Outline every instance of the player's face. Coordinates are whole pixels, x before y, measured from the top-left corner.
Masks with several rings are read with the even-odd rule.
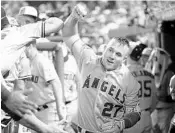
[[[29,59],[33,57],[33,47],[31,43],[30,45],[26,47],[26,51],[25,52],[28,59],[29,57]]]
[[[113,40],[111,40],[107,46],[104,52],[103,57],[103,63],[104,67],[108,70],[113,70],[120,66],[124,58],[125,57],[126,57],[129,51],[129,50],[128,46],[124,45],[122,45],[118,42]]]
[[[149,58],[149,56],[147,55],[142,55],[141,60],[141,64],[144,68],[145,66],[145,65],[147,62]]]
[[[24,16],[20,16],[19,15],[18,20],[19,25],[22,25],[20,26],[32,23],[36,22],[35,21],[35,19],[34,18],[29,16],[26,16],[22,15]]]
[[[173,100],[175,100],[175,76],[173,76],[173,77],[170,81],[170,93]]]

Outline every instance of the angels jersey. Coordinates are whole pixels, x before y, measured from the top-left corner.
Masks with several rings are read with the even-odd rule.
[[[65,41],[68,46],[71,45],[71,49],[75,58],[78,63],[81,75],[81,86],[78,92],[78,110],[76,115],[73,119],[73,122],[79,126],[89,131],[94,132],[102,132],[101,127],[104,123],[111,121],[113,119],[122,119],[125,113],[130,111],[134,111],[139,102],[138,97],[139,84],[132,75],[129,71],[127,67],[123,65],[115,71],[105,71],[101,63],[102,59],[99,57],[97,57],[93,50],[88,47],[78,38],[69,38],[69,40],[65,39]]]

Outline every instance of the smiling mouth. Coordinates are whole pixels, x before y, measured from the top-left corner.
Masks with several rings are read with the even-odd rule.
[[[107,62],[111,64],[115,63],[107,59]]]

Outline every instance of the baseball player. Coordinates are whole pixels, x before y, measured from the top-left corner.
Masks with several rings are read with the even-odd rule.
[[[28,86],[35,88],[33,93],[30,95],[31,99],[40,105],[46,103],[44,102],[50,101],[54,99],[56,99],[56,105],[55,107],[55,103],[49,104],[49,109],[46,109],[46,110],[39,113],[38,114],[37,116],[42,120],[47,123],[50,123],[55,121],[59,121],[59,119],[64,119],[63,118],[63,114],[60,108],[62,108],[60,104],[63,104],[62,99],[61,101],[62,97],[60,94],[62,94],[62,90],[59,83],[60,83],[59,79],[57,76],[56,72],[51,64],[52,63],[48,61],[47,57],[41,56],[41,54],[37,53],[36,46],[28,49],[32,49],[32,52],[28,53],[27,51],[27,54],[32,63],[31,62],[32,69],[32,74],[34,76],[38,76],[41,79],[43,79],[43,81],[40,81],[37,83],[33,81],[33,77],[31,79],[33,82]],[[25,6],[20,9],[19,14],[20,19],[19,22],[23,25],[25,25],[31,23],[35,23],[38,18],[38,14],[37,10],[33,7],[29,6]],[[35,93],[39,94],[41,92],[45,94],[43,96],[39,95],[35,97]],[[37,55],[35,62],[33,64],[33,61],[35,59],[31,59],[31,58],[36,55]],[[52,88],[44,84],[49,84],[47,83],[51,84]],[[42,72],[38,70],[45,69],[47,69]],[[48,96],[46,95],[52,95],[51,97],[47,98]],[[44,90],[46,90],[46,88],[48,88],[48,92]],[[50,77],[48,77],[49,73],[50,71]],[[53,87],[53,92],[55,93],[52,93],[52,89]],[[40,41],[42,40],[38,40],[36,41]],[[45,65],[45,63],[47,64],[49,65]],[[33,70],[37,70],[35,71],[33,71]],[[46,96],[45,97],[45,98],[42,97]],[[53,96],[54,94],[54,98]],[[37,101],[36,99],[37,97]],[[49,115],[49,119],[48,117]]]
[[[1,49],[0,55],[1,53],[0,59],[2,63],[1,64],[1,95],[2,100],[9,109],[20,116],[23,116],[24,113],[28,113],[32,107],[33,105],[33,110],[36,105],[35,105],[21,97],[24,97],[22,91],[21,93],[19,92],[10,93],[10,90],[5,81],[4,78],[8,73],[10,69],[15,63],[16,59],[18,59],[18,52],[20,56],[21,50],[20,48],[27,44],[32,42],[32,39],[21,39],[20,37],[20,41],[18,40],[19,34],[14,34],[13,37],[10,33],[10,37],[4,41],[4,38],[8,36],[9,30],[8,32],[4,32],[5,34],[4,36],[3,32],[5,28],[6,29],[10,26],[9,23],[8,19],[7,19],[5,10],[1,7],[1,30],[2,28],[1,34],[1,38],[3,33],[3,39],[1,40],[0,51]],[[27,106],[24,104],[32,105],[32,106],[27,109]],[[19,99],[14,99],[15,97],[13,96],[19,97]],[[16,52],[18,48],[19,51],[17,52]],[[16,37],[16,38],[14,37],[15,35]],[[24,106],[25,108],[25,109],[23,108]],[[16,58],[14,57],[17,56]],[[7,100],[8,102],[5,101]],[[15,47],[12,47],[13,46]]]
[[[111,133],[113,132],[120,133],[123,129],[131,127],[138,122],[140,118],[139,101],[138,96],[138,92],[140,85],[132,75],[126,66],[122,64],[123,59],[128,55],[129,49],[129,43],[126,39],[120,38],[115,38],[111,39],[106,48],[102,56],[98,58],[98,57],[91,48],[88,47],[80,38],[77,31],[77,22],[83,20],[86,13],[84,7],[78,5],[74,7],[74,8],[71,14],[66,21],[62,32],[64,41],[71,50],[78,64],[81,76],[80,90],[78,92],[78,110],[72,121],[72,126],[76,132],[94,133],[96,132]]]
[[[33,23],[37,22],[38,18],[38,13],[36,9],[34,7],[30,6],[23,6],[25,7],[21,7],[18,14],[17,19],[17,21],[20,26]]]
[[[65,110],[62,94],[62,88],[61,83],[57,74],[54,67],[52,62],[42,54],[38,52],[37,48],[36,47],[36,42],[34,45],[34,43],[27,47],[26,52],[26,56],[29,58],[31,67],[31,72],[32,76],[30,80],[29,80],[27,84],[28,88],[33,88],[33,92],[29,95],[29,99],[38,105],[42,105],[48,102],[53,101],[55,101],[49,104],[48,103],[48,108],[44,110],[37,113],[36,114],[37,117],[42,121],[48,124],[48,123],[52,123],[57,122],[62,119],[65,118],[64,114],[65,116],[64,108]],[[54,105],[52,104],[56,104],[55,108],[53,108]],[[56,113],[55,115],[55,110],[57,110]]]
[[[175,75],[171,78],[170,83],[170,93],[173,100],[175,100]],[[174,116],[171,121],[169,132],[170,133],[174,133],[175,131],[175,113]]]
[[[155,131],[157,130],[161,130],[157,132],[167,133],[168,132],[171,120],[174,114],[174,108],[173,110],[174,104],[174,103],[170,95],[169,90],[169,83],[171,78],[174,74],[175,73],[174,66],[174,62],[173,64],[169,54],[164,50],[160,48],[155,48],[152,52],[150,57],[149,60],[153,60],[148,62],[152,62],[152,69],[148,70],[151,71],[155,78],[155,83],[157,91],[157,98],[158,100],[155,111],[151,114],[153,126]],[[151,68],[151,67],[147,67],[150,68]]]
[[[138,44],[135,42],[131,44],[131,52],[127,59],[127,66],[133,75],[137,80],[140,84],[140,89],[138,94],[140,101],[140,107],[142,112],[141,115],[141,120],[135,125],[129,129],[123,132],[126,133],[151,133],[152,128],[151,119],[151,113],[154,109],[156,104],[156,89],[155,85],[154,76],[143,68],[139,61],[140,61],[141,56],[143,49],[141,45],[142,44]]]
[[[77,64],[75,59],[68,49],[65,43],[63,42],[62,46],[64,59],[64,90],[65,98],[67,113],[67,120],[70,122],[72,118],[72,116],[76,113],[77,109],[77,91],[79,87],[79,83],[80,79],[79,76],[79,72]]]
[[[33,39],[28,38],[31,37],[40,37],[45,35],[49,35],[51,33],[58,31],[63,25],[62,21],[59,19],[55,18],[51,18],[47,20],[44,22],[38,22],[34,24],[30,24],[20,27],[11,27],[9,24],[8,20],[6,18],[5,20],[6,16],[5,14],[1,20],[2,24],[0,28],[4,30],[1,32],[1,36],[3,33],[3,40],[1,40],[1,55],[3,55],[3,58],[1,58],[1,62],[3,62],[1,69],[2,76],[7,75],[11,68],[20,57],[21,55],[25,50],[25,46],[30,43],[32,43]],[[9,105],[8,108],[9,108],[20,116],[26,116],[22,119],[25,124],[24,125],[28,124],[29,127],[36,130],[36,131],[40,130],[41,131],[47,131],[46,127],[47,128],[50,130],[47,125],[44,124],[45,128],[40,129],[43,125],[42,122],[37,119],[35,119],[35,116],[26,114],[27,111],[27,114],[29,110],[24,111],[23,108],[28,108],[24,106],[26,105],[24,104],[29,104],[30,106],[30,102],[21,99],[19,94],[19,100],[21,100],[22,101],[16,101],[13,97],[14,101],[13,103],[18,102],[19,104],[17,107],[15,103],[14,105],[8,103],[9,101],[4,104]],[[4,98],[8,97],[7,92],[4,87],[3,92],[3,96]],[[29,124],[33,124],[33,128],[31,125]],[[13,96],[17,96],[13,94],[12,92]],[[29,122],[30,123],[25,123],[27,122]],[[6,12],[3,10],[2,10],[2,11]],[[17,93],[18,92],[14,93],[17,94]],[[19,109],[16,108],[19,107]]]

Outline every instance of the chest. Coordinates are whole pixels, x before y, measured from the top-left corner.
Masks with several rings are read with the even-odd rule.
[[[104,72],[98,68],[92,70],[87,74],[86,72],[86,77],[84,74],[82,85],[82,90],[91,91],[91,92],[93,91],[97,93],[98,95],[99,93],[101,94],[107,99],[112,102],[120,102],[122,105],[125,101],[126,94],[126,87],[124,82],[124,78],[122,74],[123,73],[108,72]]]

